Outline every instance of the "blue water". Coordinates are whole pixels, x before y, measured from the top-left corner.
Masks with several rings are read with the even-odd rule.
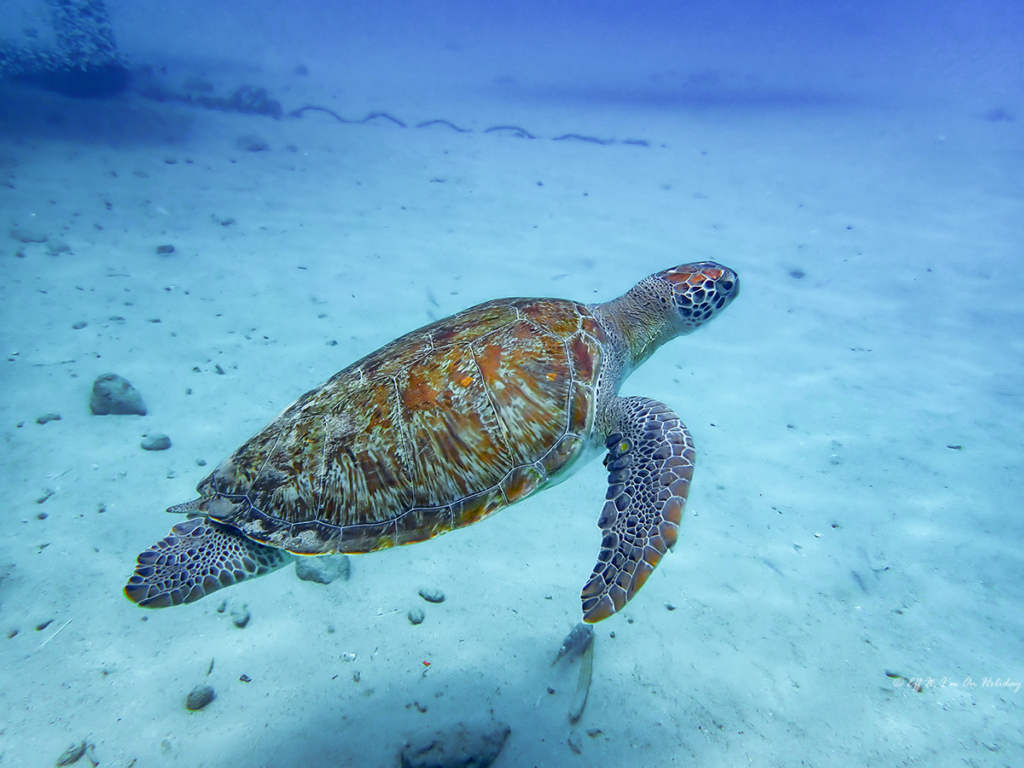
[[[0,766],[54,765],[65,753],[106,766],[397,766],[406,742],[467,723],[509,726],[494,766],[631,765],[1019,765],[1024,760],[1020,501],[1024,204],[1024,9],[1012,2],[895,4],[739,3],[193,3],[107,2],[111,29],[130,82],[112,95],[80,99],[46,78],[14,78],[17,56],[60,49],[47,3],[9,0],[0,31],[0,225],[0,350],[3,354],[0,460]],[[623,385],[622,394],[651,396],[675,408],[692,432],[699,458],[678,545],[622,613],[595,626],[592,685],[581,718],[570,721],[583,660],[551,664],[580,615],[579,593],[597,558],[606,473],[596,460],[564,483],[473,526],[422,544],[351,558],[351,576],[325,585],[298,579],[292,566],[171,610],[143,611],[120,593],[138,555],[179,520],[162,510],[195,497],[195,484],[302,393],[401,334],[493,297],[547,295],[603,303],[661,268],[710,259],[737,270],[743,293],[712,325],[664,347]],[[128,378],[147,402],[146,416],[93,416],[88,407],[93,380],[110,371]],[[195,686],[211,685],[216,697],[198,712],[184,706]],[[143,451],[143,438],[168,434],[169,450]],[[444,603],[425,602],[421,587],[443,590]]]

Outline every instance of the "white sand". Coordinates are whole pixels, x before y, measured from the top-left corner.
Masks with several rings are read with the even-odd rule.
[[[509,722],[513,732],[495,766],[628,765],[1018,765],[1024,763],[1024,677],[1020,501],[1024,103],[1018,79],[1000,87],[984,63],[955,70],[904,48],[889,91],[885,65],[868,59],[815,73],[829,47],[810,50],[801,80],[791,50],[770,77],[752,60],[734,65],[713,88],[675,90],[670,104],[653,98],[665,84],[594,58],[588,81],[536,58],[509,64],[479,42],[467,46],[480,63],[433,85],[430,55],[460,57],[435,38],[397,79],[364,59],[361,73],[330,68],[329,46],[305,46],[301,13],[261,61],[260,23],[217,63],[198,61],[204,40],[168,49],[170,77],[205,76],[223,93],[242,81],[266,86],[290,109],[317,102],[353,118],[383,108],[411,125],[342,125],[321,112],[281,121],[157,103],[131,94],[109,102],[77,102],[3,84],[0,91],[0,342],[2,346],[0,584],[0,765],[50,766],[70,743],[88,740],[102,766],[390,766],[409,733],[483,715]],[[566,719],[577,668],[550,668],[555,651],[580,614],[578,593],[595,561],[605,478],[597,461],[562,485],[478,525],[421,545],[353,559],[351,581],[324,586],[299,581],[290,568],[179,609],[140,611],[119,593],[138,553],[171,527],[163,508],[189,499],[204,474],[302,392],[401,333],[493,296],[552,295],[603,302],[659,268],[715,258],[741,273],[741,298],[709,328],[665,347],[622,390],[665,400],[689,423],[700,457],[680,543],[624,613],[598,626],[593,690],[578,728]],[[129,378],[151,409],[146,417],[90,416],[90,383],[108,370]],[[71,247],[60,255],[6,237],[12,227],[35,229]],[[184,710],[185,694],[205,680],[218,697],[198,714]],[[649,141],[648,147],[549,140],[564,133]],[[165,453],[139,449],[147,432],[167,432],[175,444]],[[515,123],[543,138],[531,141],[483,129]],[[262,136],[270,152],[236,150],[239,135]],[[447,602],[429,606],[415,594],[422,585],[443,589]],[[442,117],[473,132],[411,126]],[[246,604],[253,621],[237,630],[228,614]],[[164,38],[158,23],[142,52],[154,56]],[[1016,115],[1015,122],[981,119],[996,106]],[[692,52],[669,78],[699,71]],[[580,758],[566,744],[573,729],[583,736]],[[420,627],[405,618],[412,606],[427,612]],[[492,85],[507,70],[521,74],[514,84]],[[918,693],[886,671],[923,682]]]

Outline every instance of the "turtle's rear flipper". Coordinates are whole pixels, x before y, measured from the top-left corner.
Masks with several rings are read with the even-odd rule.
[[[136,569],[123,590],[127,598],[142,607],[158,608],[193,602],[221,588],[271,572],[292,561],[294,556],[285,551],[251,541],[234,529],[205,518],[196,518],[176,524],[167,536],[139,555]]]
[[[606,442],[609,452],[604,461],[609,471],[609,486],[604,507],[598,523],[602,530],[601,552],[594,570],[581,595],[585,622],[592,624],[609,617],[623,608],[645,582],[664,555],[675,543],[693,472],[695,454],[692,439],[677,415],[665,405],[649,398],[616,398],[611,405],[616,429]]]

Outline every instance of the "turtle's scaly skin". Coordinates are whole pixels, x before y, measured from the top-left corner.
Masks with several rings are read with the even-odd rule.
[[[650,276],[617,300],[589,306],[561,299],[505,299],[482,304],[403,336],[345,369],[299,399],[198,485],[200,499],[170,508],[202,519],[176,524],[169,536],[143,553],[124,593],[141,606],[156,607],[191,602],[221,587],[280,568],[293,554],[362,553],[423,540],[471,524],[564,478],[577,463],[608,447],[609,486],[599,523],[603,536],[598,563],[582,594],[585,621],[596,622],[620,610],[638,590],[676,539],[693,469],[694,453],[691,437],[671,408],[650,399],[617,397],[622,380],[667,340],[700,327],[730,303],[739,291],[735,273],[712,262],[680,266]]]

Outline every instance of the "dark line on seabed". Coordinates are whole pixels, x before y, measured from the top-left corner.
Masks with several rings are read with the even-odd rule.
[[[488,133],[500,131],[511,131],[523,137],[530,139],[535,139],[539,137],[531,134],[527,131],[517,126],[501,125],[503,126],[493,126],[488,128],[483,132]]]
[[[307,105],[288,113],[290,117],[300,117],[304,111],[322,111],[332,116],[340,122],[347,124],[363,124],[377,118],[384,118],[403,128],[407,127],[406,123],[385,112],[374,112],[370,113],[362,119],[356,120],[344,118],[336,112],[328,108],[315,105]]]
[[[330,115],[343,124],[365,124],[377,118],[382,118],[390,121],[402,128],[408,127],[406,123],[386,112],[371,112],[361,119],[348,119],[329,108],[316,105],[306,105],[287,113],[291,117],[299,118],[305,111],[319,111]],[[638,139],[630,139],[617,142],[611,139],[604,139],[570,132],[550,139],[554,141],[564,141],[571,140],[603,146],[607,146],[619,143],[632,146],[649,147],[649,141]],[[486,128],[483,133],[510,132],[517,137],[534,140],[541,138],[516,125],[499,125]],[[462,128],[445,119],[434,119],[417,123],[415,127],[423,128],[435,125],[446,126],[460,133],[469,133],[473,130]]]
[[[557,141],[574,140],[601,145],[609,145],[615,142],[611,140],[604,140],[593,137],[572,133],[553,138],[552,141]]]
[[[444,119],[435,119],[422,122],[416,125],[417,128],[421,128],[428,127],[432,125],[443,125],[449,127],[458,132],[463,133],[473,132],[469,129],[460,128],[449,121]]]

